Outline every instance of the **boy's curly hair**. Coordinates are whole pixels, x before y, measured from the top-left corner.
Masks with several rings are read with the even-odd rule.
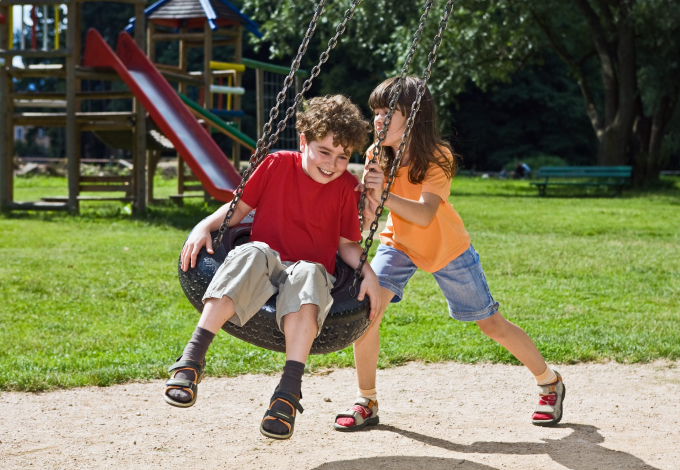
[[[333,146],[341,145],[348,156],[351,151],[363,152],[367,142],[371,126],[364,118],[359,108],[343,95],[327,95],[323,97],[316,97],[304,102],[302,106],[303,110],[296,113],[296,128],[300,134],[304,133],[308,142],[323,140],[329,132],[333,132]]]

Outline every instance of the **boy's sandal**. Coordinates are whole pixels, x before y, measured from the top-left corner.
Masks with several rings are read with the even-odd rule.
[[[181,360],[181,355],[177,360],[167,371],[172,374],[169,380],[165,382],[166,388],[164,394],[164,400],[169,404],[173,406],[186,408],[194,405],[197,399],[198,391],[198,385],[202,380],[204,373],[205,361],[201,364],[191,360]],[[179,389],[190,393],[192,397],[191,401],[187,402],[176,401],[168,395],[168,391],[172,389]],[[185,379],[181,379],[175,378],[177,373],[182,370],[193,370],[196,378],[192,381]]]
[[[343,413],[338,414],[335,419],[333,426],[335,430],[343,432],[351,432],[358,431],[370,425],[376,425],[379,423],[378,408],[378,402],[362,397],[361,397],[356,400],[354,405],[350,409]],[[352,418],[354,421],[354,425],[350,426],[345,426],[338,423],[338,418]]]
[[[289,439],[293,434],[296,414],[296,410],[302,413],[304,410],[299,401],[302,397],[302,393],[299,398],[288,392],[276,390],[270,400],[270,404],[268,409],[265,413],[260,428],[260,432],[265,436],[270,438],[282,440]],[[285,424],[290,432],[282,434],[273,433],[265,429],[263,425],[266,420],[277,420]],[[293,411],[291,415],[277,410],[273,410],[272,407],[277,401],[282,401],[291,407]]]
[[[557,381],[551,384],[543,385],[539,385],[539,402],[532,416],[532,424],[539,426],[553,426],[557,424],[561,421],[563,413],[563,401],[566,394],[566,389],[563,382],[562,377],[559,373],[555,371],[557,377]]]

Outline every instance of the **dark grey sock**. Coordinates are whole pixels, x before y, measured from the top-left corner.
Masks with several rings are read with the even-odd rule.
[[[182,359],[191,360],[200,363],[204,360],[209,347],[215,337],[216,334],[197,326],[190,340],[184,350],[182,355]]]
[[[181,360],[191,360],[200,363],[204,361],[207,351],[216,334],[197,326],[193,334],[191,339],[184,350]],[[191,393],[187,391],[179,389],[170,389],[167,393],[167,395],[178,402],[187,403],[192,399]],[[195,373],[191,370],[181,370],[176,373],[175,378],[188,380],[192,381],[196,379]]]
[[[305,364],[297,361],[286,361],[278,388],[279,391],[285,391],[294,395],[299,398],[301,394],[301,387],[302,377],[304,373]],[[275,434],[287,434],[289,431],[287,426],[278,420],[267,419],[263,423],[264,429]],[[278,400],[271,408],[293,416],[294,410],[284,402]]]

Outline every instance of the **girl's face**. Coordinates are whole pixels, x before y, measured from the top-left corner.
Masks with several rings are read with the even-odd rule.
[[[386,136],[382,144],[384,146],[392,147],[396,149],[400,144],[405,127],[407,118],[400,110],[396,109],[395,110],[392,115],[391,122]],[[388,108],[379,108],[374,110],[374,126],[377,135],[383,128],[385,118],[388,112]]]

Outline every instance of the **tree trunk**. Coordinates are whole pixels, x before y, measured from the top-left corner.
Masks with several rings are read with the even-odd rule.
[[[661,153],[661,146],[666,126],[672,114],[673,110],[670,97],[667,95],[662,97],[659,104],[650,120],[651,124],[650,128],[648,149],[646,155],[646,163],[644,185],[648,186],[656,182],[659,178],[659,173],[665,162]]]

